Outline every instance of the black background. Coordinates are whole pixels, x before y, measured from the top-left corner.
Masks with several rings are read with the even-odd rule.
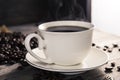
[[[52,20],[56,20],[52,17],[50,15],[48,19],[48,15],[52,13],[49,11],[53,11],[54,14],[55,8],[56,7],[50,8],[51,5],[53,5],[52,2],[49,1],[58,1],[56,0],[0,0],[0,25],[4,25],[3,24],[11,26],[14,25],[27,24],[31,23],[44,22]],[[77,0],[78,4],[82,6],[83,9],[84,7],[85,15],[87,15],[87,0]],[[68,1],[68,5],[70,0],[66,0]],[[52,19],[49,19],[50,18]]]

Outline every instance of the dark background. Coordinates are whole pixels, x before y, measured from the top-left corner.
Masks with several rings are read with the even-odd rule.
[[[63,1],[63,0],[0,0],[0,25],[3,25],[4,24],[8,26],[17,25],[33,23],[44,22],[57,20],[61,20],[64,18],[60,19],[62,18],[56,18],[60,13],[60,17],[63,16],[65,16],[67,14],[66,10],[69,10],[64,5],[63,10],[62,8],[61,12],[56,12],[58,11],[58,7],[62,5],[57,3],[59,3]],[[88,9],[87,4],[88,6],[87,1],[88,0],[76,0],[77,1],[77,5],[81,6],[82,7],[84,12],[81,13],[84,13],[83,17],[79,16],[79,13],[81,11],[77,11],[79,12],[77,14],[75,12],[75,15],[78,15],[78,16],[74,16],[75,18],[74,17],[73,19],[73,15],[70,19],[79,20],[83,19],[84,20],[90,21],[90,17],[89,14],[91,13],[87,12]],[[64,0],[64,4],[69,6],[67,7],[70,8],[68,7],[73,4],[70,3],[74,3],[71,1],[75,1],[73,0]],[[79,8],[77,8],[75,9],[80,10]],[[76,19],[76,18],[77,17],[80,19]]]

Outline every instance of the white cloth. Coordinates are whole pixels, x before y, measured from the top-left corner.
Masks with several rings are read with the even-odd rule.
[[[93,43],[97,44],[95,45],[102,47],[99,49],[104,49],[102,48],[106,45],[110,47],[112,47],[112,44],[118,44],[120,46],[120,36],[119,36],[109,33],[104,32],[97,29],[95,29],[93,33]],[[108,54],[109,58],[109,60],[114,60],[112,59],[120,58],[120,51],[119,53],[118,48],[115,49],[114,50],[113,48],[112,53],[108,53],[107,51],[103,51],[107,54]],[[120,48],[120,47],[119,47],[119,48]]]

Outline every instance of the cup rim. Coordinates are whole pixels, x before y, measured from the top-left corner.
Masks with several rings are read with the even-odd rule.
[[[41,32],[42,31],[53,33],[62,33],[60,32],[52,32],[45,30],[49,27],[58,26],[76,26],[81,27],[82,26],[87,28],[89,29],[84,31],[92,30],[94,26],[92,23],[84,21],[79,21],[67,20],[63,20],[61,21],[52,21],[43,23],[38,26],[38,28]],[[71,33],[77,33],[75,32],[68,32]],[[84,32],[82,31],[77,31],[80,32]],[[64,33],[66,32],[61,32]]]

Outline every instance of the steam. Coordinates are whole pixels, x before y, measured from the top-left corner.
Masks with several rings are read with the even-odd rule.
[[[83,9],[79,3],[77,3],[77,0],[56,0],[57,4],[57,7],[55,13],[55,19],[58,20],[84,20],[82,21],[86,20],[86,17]]]

